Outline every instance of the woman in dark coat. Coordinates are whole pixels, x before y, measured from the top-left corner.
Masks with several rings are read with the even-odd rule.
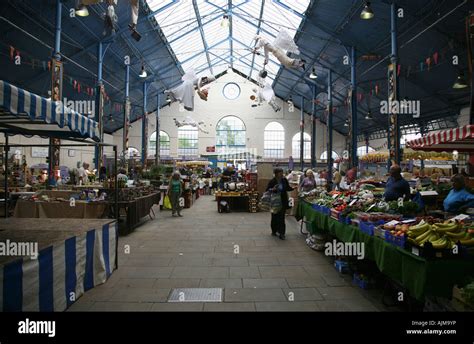
[[[281,196],[282,204],[282,208],[279,212],[271,214],[271,225],[272,235],[275,236],[278,234],[280,239],[284,240],[285,238],[286,227],[285,222],[285,215],[286,211],[289,207],[288,192],[294,190],[290,186],[288,180],[284,177],[282,168],[274,168],[274,177],[269,183],[267,187],[267,191],[271,191],[275,193],[279,193]]]

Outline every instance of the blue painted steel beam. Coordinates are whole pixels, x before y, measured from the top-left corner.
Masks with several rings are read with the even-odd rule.
[[[279,0],[273,0],[273,2],[282,7],[286,10],[301,18],[305,18],[305,16],[299,12],[295,10],[283,3]]]
[[[232,0],[228,0],[228,4],[229,28],[229,35],[230,55],[230,63],[232,69],[233,67],[233,29],[232,10]]]
[[[356,51],[355,47],[352,47],[351,52],[351,88],[352,92],[351,97],[351,160],[351,167],[358,167],[357,148],[358,123],[357,100],[357,93],[356,64]]]
[[[312,119],[311,140],[311,167],[314,168],[316,167],[316,155],[317,141],[316,143],[317,135],[316,125],[317,121],[316,106],[315,99],[316,101],[317,87],[315,83],[314,83],[312,87],[312,103],[311,101],[312,112],[311,121]]]
[[[61,42],[62,20],[62,7],[61,2],[60,0],[56,0],[56,11],[55,32],[55,41],[54,52],[54,56],[59,62],[61,59],[60,50],[61,52]]]
[[[152,11],[147,17],[148,19],[156,17],[155,16],[155,15],[167,9],[168,8],[177,4],[181,1],[179,0],[171,0],[173,1],[169,3],[156,10]]]
[[[196,16],[199,27],[200,35],[201,33],[201,38],[203,43],[207,61],[208,61],[209,67],[211,74],[214,74],[213,70],[211,66],[210,58],[208,53],[209,49],[205,36],[202,26],[202,22],[201,19],[197,2],[197,0],[192,0],[193,5],[195,14]]]
[[[259,18],[257,26],[257,31],[256,35],[258,35],[260,34],[262,21],[264,10],[265,4],[265,0],[262,0],[261,8],[260,9]],[[251,78],[253,72],[255,60],[255,54],[253,54],[252,59],[251,68],[249,74],[249,78]]]
[[[146,80],[143,84],[143,107],[142,128],[141,149],[141,158],[142,166],[145,166],[146,159],[147,155],[146,148],[146,143],[147,137],[146,137],[147,115],[147,92],[148,86]]]
[[[328,138],[327,149],[327,187],[329,191],[332,187],[332,179],[333,161],[332,157],[333,143],[333,106],[332,83],[332,70],[328,70],[328,113],[327,128],[328,132],[327,134]]]
[[[156,134],[155,153],[155,164],[157,167],[160,162],[160,109],[161,99],[161,95],[158,91],[157,96],[157,104],[158,104],[156,112]]]
[[[301,97],[300,116],[300,168],[303,173],[304,170],[304,122],[305,118],[304,105],[304,97]]]
[[[183,33],[169,41],[168,43],[171,44],[177,41],[185,36],[190,34],[200,29],[197,27]],[[220,16],[217,16],[213,18],[202,24],[202,28],[203,27],[221,18]],[[175,33],[173,33],[168,36],[171,36]]]

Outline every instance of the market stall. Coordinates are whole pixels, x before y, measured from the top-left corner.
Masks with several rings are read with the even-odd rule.
[[[423,301],[426,296],[440,296],[450,298],[454,285],[464,285],[474,274],[474,231],[469,216],[462,217],[462,223],[452,215],[453,221],[449,222],[444,218],[436,218],[429,216],[419,216],[420,212],[416,203],[409,201],[401,203],[396,201],[387,203],[380,199],[383,190],[372,186],[358,190],[341,193],[321,194],[299,200],[296,218],[305,220],[309,233],[307,242],[310,247],[319,250],[324,250],[325,244],[332,236],[344,243],[364,243],[364,258],[375,262],[380,272],[406,289],[413,298]]]
[[[257,191],[217,191],[215,194],[217,205],[218,212],[233,211],[239,210],[247,211],[251,213],[256,213],[257,211],[258,198],[259,194]],[[223,208],[223,202],[225,202],[225,206]],[[222,209],[225,208],[225,210]]]
[[[0,246],[4,252],[0,257],[0,309],[4,311],[63,311],[73,304],[86,291],[98,285],[105,283],[117,266],[117,228],[115,220],[91,220],[85,221],[77,219],[57,219],[53,222],[47,219],[24,219],[10,218],[0,220]],[[21,252],[18,243],[23,243],[23,250],[27,244],[33,245],[37,243],[37,247],[29,246],[30,250]]]

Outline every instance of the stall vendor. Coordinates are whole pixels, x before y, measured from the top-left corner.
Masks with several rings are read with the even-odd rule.
[[[390,176],[386,184],[384,196],[386,201],[392,201],[397,200],[400,198],[409,199],[411,194],[409,183],[402,177],[401,172],[401,168],[397,165],[393,165],[390,169]]]
[[[220,182],[220,188],[223,189],[224,187],[224,183],[229,182],[230,182],[235,175],[234,167],[231,165],[230,165],[222,172]]]
[[[467,191],[465,187],[465,180],[463,176],[458,174],[452,178],[453,188],[446,197],[443,202],[444,209],[445,211],[454,213],[463,211],[470,207],[474,207],[474,195]]]

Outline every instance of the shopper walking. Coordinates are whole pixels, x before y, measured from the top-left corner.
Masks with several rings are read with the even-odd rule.
[[[280,194],[282,206],[280,210],[276,212],[272,212],[271,217],[271,225],[272,235],[275,236],[278,234],[281,240],[285,240],[286,228],[285,220],[285,216],[286,210],[290,208],[289,205],[288,196],[287,192],[294,190],[289,184],[288,180],[284,177],[282,168],[274,168],[274,177],[269,183],[267,187],[267,191],[271,191],[276,194]]]
[[[172,216],[175,217],[177,216],[182,217],[181,212],[181,208],[179,202],[183,189],[183,184],[181,180],[181,176],[179,172],[174,172],[169,182],[168,190],[168,194],[172,207]]]

